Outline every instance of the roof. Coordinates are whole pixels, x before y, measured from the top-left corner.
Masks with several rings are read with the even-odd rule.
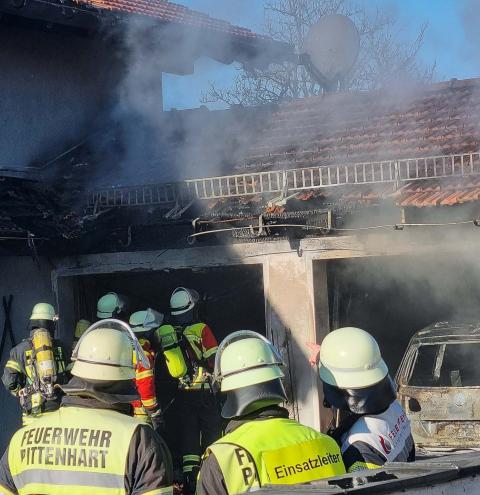
[[[335,164],[346,164],[384,160],[474,152],[480,149],[480,79],[464,80],[456,80],[421,86],[412,86],[367,92],[339,93],[301,99],[279,105],[255,141],[242,163],[236,163],[237,167],[252,170],[282,169]]]
[[[75,2],[104,10],[109,10],[120,13],[144,15],[164,21],[182,24],[193,27],[217,31],[238,37],[250,39],[255,38],[267,40],[272,40],[269,37],[257,34],[246,28],[236,26],[222,20],[210,17],[209,15],[190,9],[184,6],[164,0],[74,0]]]
[[[172,55],[161,60],[164,72],[183,75],[193,73],[195,61],[202,56],[208,57],[225,64],[230,64],[236,61],[257,68],[263,68],[274,62],[296,59],[293,47],[288,44],[254,32],[246,28],[237,26],[230,23],[166,0],[30,0],[26,2],[0,2],[0,11],[9,22],[27,21],[26,25],[31,26],[30,21],[48,24],[53,29],[62,31],[65,26],[67,32],[76,33],[108,32],[114,34],[113,38],[122,35],[123,31],[117,27],[134,18],[138,20],[151,19],[153,22],[142,27],[154,29],[156,33],[160,33],[164,53]],[[112,36],[100,37],[99,43],[111,40]],[[157,28],[171,26],[176,29],[165,29],[160,32]]]
[[[435,180],[415,181],[407,184],[396,192],[397,204],[402,207],[451,206],[480,200],[480,177],[476,176],[445,180]]]

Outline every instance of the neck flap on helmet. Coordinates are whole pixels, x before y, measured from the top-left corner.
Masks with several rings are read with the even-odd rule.
[[[127,404],[140,399],[137,389],[133,380],[111,381],[100,381],[86,380],[75,376],[66,384],[56,386],[69,396],[74,396],[94,399],[107,404]]]
[[[287,400],[286,393],[281,378],[233,390],[226,392],[226,400],[222,409],[222,416],[228,419],[236,417],[245,416],[253,412],[273,405],[277,405]]]

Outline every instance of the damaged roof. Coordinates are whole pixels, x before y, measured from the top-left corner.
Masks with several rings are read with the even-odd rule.
[[[135,165],[127,164],[123,185],[133,181],[129,170],[135,169],[135,183],[173,182],[186,179],[214,177],[221,187],[239,181],[246,196],[262,192],[258,186],[266,177],[257,174],[288,171],[290,175],[288,189],[294,191],[293,183],[302,177],[304,193],[308,194],[309,183],[328,197],[327,185],[343,188],[343,183],[351,183],[353,175],[363,168],[363,182],[395,182],[395,162],[402,162],[397,187],[387,186],[400,206],[449,205],[478,200],[472,176],[480,172],[478,153],[480,149],[480,78],[460,81],[456,80],[421,86],[410,86],[377,91],[330,94],[287,102],[274,106],[255,108],[235,107],[229,110],[209,111],[205,108],[167,112],[161,117],[162,125],[155,129],[145,130],[144,135],[157,134],[158,141],[141,144],[142,151],[132,155],[142,157]],[[350,188],[340,191],[346,197],[358,195],[372,199],[382,197],[377,188]],[[444,180],[436,178],[464,173],[469,177]],[[202,183],[200,198],[218,199],[218,193],[204,196]],[[470,165],[464,165],[463,159],[473,153]],[[410,169],[410,165],[418,167],[416,175]],[[423,179],[410,184],[408,179]],[[422,183],[433,177],[435,182]],[[312,173],[310,182],[304,178]],[[122,158],[117,156],[117,163],[122,163]],[[113,147],[118,150],[118,140]],[[416,200],[410,201],[414,192]]]
[[[207,219],[207,225],[239,218],[244,229],[246,219],[264,213],[278,216],[267,221],[281,221],[283,213],[300,212],[301,222],[320,222],[315,216],[309,218],[307,212],[330,210],[340,217],[354,213],[359,209],[370,206],[415,208],[430,206],[445,207],[480,201],[480,79],[452,81],[417,87],[326,95],[257,108],[235,107],[229,110],[211,111],[204,109],[164,112],[153,126],[134,119],[117,123],[109,131],[66,154],[55,164],[64,183],[80,184],[91,193],[84,203],[87,220],[77,217],[78,230],[86,221],[94,230],[97,221],[113,222],[114,212],[126,218],[127,227],[137,221],[125,211],[144,211],[142,222],[182,223],[188,227],[194,218]],[[324,229],[323,219],[316,228]],[[112,183],[112,166],[116,171]]]
[[[329,94],[297,100],[279,105],[256,138],[243,161],[235,165],[239,169],[260,170],[293,168],[335,164],[343,164],[466,153],[479,151],[480,135],[480,79],[456,80],[421,86],[392,87],[385,90]]]

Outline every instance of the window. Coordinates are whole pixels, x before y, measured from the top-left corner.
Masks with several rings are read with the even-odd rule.
[[[457,343],[420,345],[417,350],[408,384],[411,386],[434,387],[450,387],[473,386],[480,386],[480,368],[478,365],[478,359],[480,355],[480,343],[476,342],[466,343]]]

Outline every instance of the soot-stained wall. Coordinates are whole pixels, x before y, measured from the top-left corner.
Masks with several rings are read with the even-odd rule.
[[[433,254],[428,256],[415,255],[362,258],[329,262],[328,278],[329,292],[330,324],[332,330],[344,326],[356,326],[372,333],[378,341],[385,359],[392,373],[396,371],[411,336],[429,324],[442,321],[479,319],[480,313],[478,301],[480,292],[480,267],[473,252],[471,256],[463,254],[437,255]]]
[[[50,158],[63,151],[65,146],[81,140],[89,131],[91,124],[112,93],[112,86],[118,77],[118,66],[114,50],[98,38],[90,38],[76,34],[0,24],[0,126],[0,165],[11,167],[27,166],[35,160]]]
[[[48,302],[54,304],[54,298],[51,288],[51,267],[45,258],[41,258],[38,265],[29,257],[0,257],[1,272],[0,287],[0,296],[13,294],[11,317],[13,330],[17,343],[28,336],[28,321],[33,305],[39,302]],[[15,430],[21,425],[21,412],[18,401],[7,392],[2,384],[0,388],[0,400],[2,405],[0,427],[0,451],[3,452]],[[1,372],[3,373],[4,366],[7,360],[11,341],[7,339],[6,345],[1,357]],[[0,306],[0,332],[3,331],[5,314],[2,306]]]

